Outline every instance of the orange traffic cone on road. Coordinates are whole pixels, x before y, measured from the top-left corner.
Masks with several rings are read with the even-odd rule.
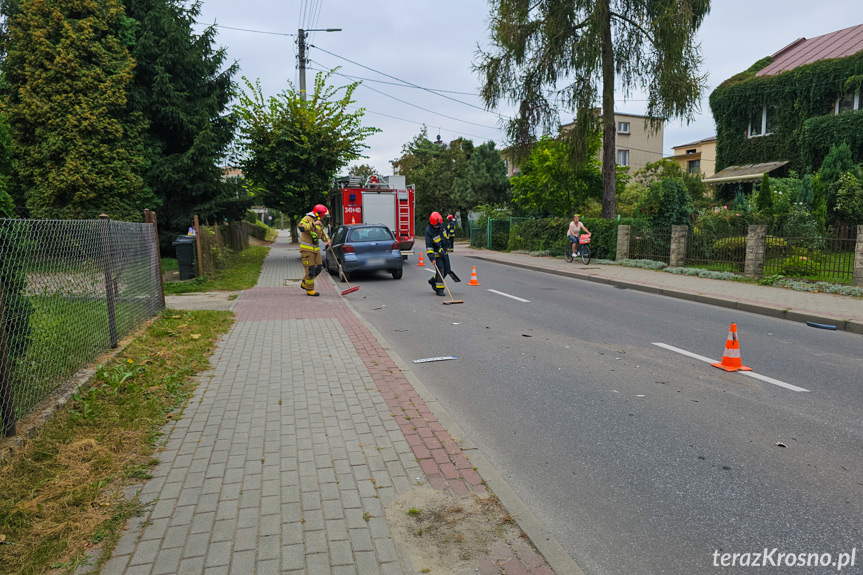
[[[352,216],[351,225],[357,224],[356,223],[355,218],[356,217]]]
[[[479,286],[480,284],[478,281],[477,277],[476,268],[474,264],[471,274],[471,278],[468,284],[470,286]]]
[[[417,266],[422,266],[426,265],[424,263],[422,252],[420,252],[419,259]]]
[[[730,329],[721,363],[712,363],[713,366],[729,372],[739,371],[751,371],[751,368],[742,365],[736,324],[732,322]]]

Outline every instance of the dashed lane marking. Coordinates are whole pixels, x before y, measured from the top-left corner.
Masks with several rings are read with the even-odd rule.
[[[810,390],[793,385],[767,376],[752,372],[739,371],[740,374],[757,379],[781,387],[797,392],[809,392]],[[710,363],[720,363],[716,360],[712,359],[666,344],[653,341],[653,345],[702,361]]]
[[[530,303],[530,300],[525,299],[515,296],[502,292],[492,289],[488,289],[487,291],[513,299],[522,302],[526,303]]]

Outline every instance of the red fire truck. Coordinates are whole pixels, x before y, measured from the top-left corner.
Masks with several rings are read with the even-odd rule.
[[[383,177],[372,175],[364,183],[359,176],[347,176],[337,178],[330,193],[328,208],[331,214],[331,221],[334,228],[343,224],[383,224],[390,228],[399,242],[403,258],[413,253],[415,192],[413,186],[405,186],[405,176],[392,175]]]

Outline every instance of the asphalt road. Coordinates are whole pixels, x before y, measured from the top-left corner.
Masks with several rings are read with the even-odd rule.
[[[410,260],[400,281],[383,274],[356,278],[360,291],[348,296],[363,316],[374,325],[406,362],[425,357],[456,355],[459,360],[412,365],[415,373],[587,575],[696,574],[717,570],[714,553],[753,553],[776,547],[779,553],[849,553],[856,547],[856,568],[841,571],[863,574],[863,336],[819,330],[792,322],[454,256],[451,262],[464,283],[449,285],[463,305],[444,306],[426,283],[431,274]],[[704,362],[654,345],[655,341],[717,360],[721,359],[730,322],[738,324],[743,362],[758,373],[810,391],[797,392],[747,376],[725,373]],[[767,569],[777,573],[835,573],[835,568],[779,567]],[[472,265],[477,265],[480,287],[467,287]],[[753,567],[718,569],[724,572],[749,572]],[[493,289],[528,301],[514,299],[487,290]]]

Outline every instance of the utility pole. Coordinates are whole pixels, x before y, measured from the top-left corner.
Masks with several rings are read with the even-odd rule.
[[[326,29],[298,29],[298,55],[299,73],[300,93],[302,101],[306,101],[306,83],[305,74],[307,57],[306,56],[306,44],[307,32],[337,32],[343,30],[336,28],[330,28]]]

